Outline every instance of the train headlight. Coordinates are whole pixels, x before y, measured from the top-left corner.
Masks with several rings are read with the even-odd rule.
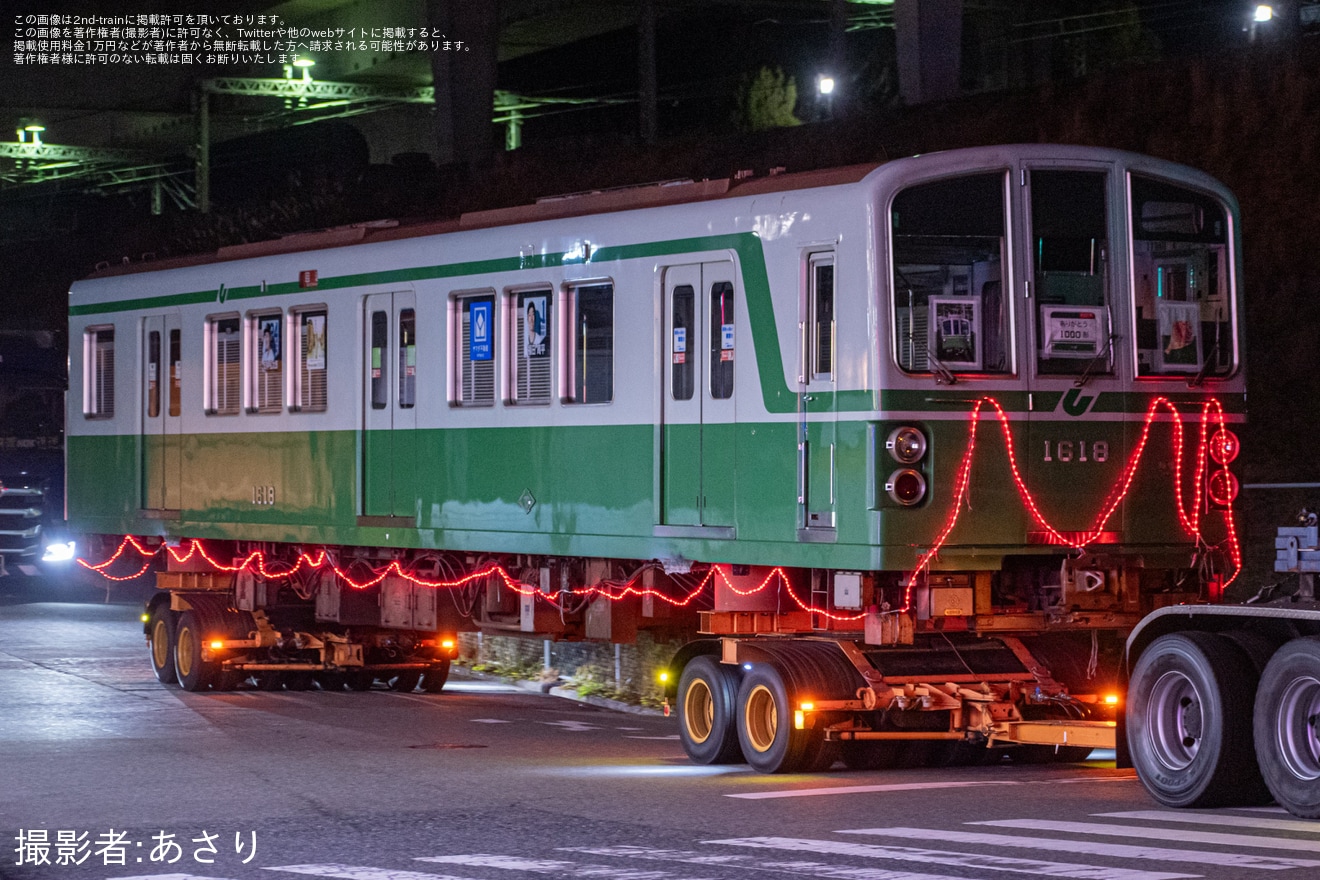
[[[1210,440],[1209,449],[1210,456],[1215,463],[1224,466],[1233,462],[1238,456],[1240,452],[1240,440],[1233,432],[1225,428],[1220,428]]]
[[[885,489],[890,498],[900,505],[909,507],[917,505],[924,499],[927,489],[926,480],[919,472],[910,468],[903,468],[892,473],[885,484]]]
[[[901,426],[892,430],[886,441],[886,448],[894,459],[900,463],[910,465],[919,462],[925,455],[927,448],[927,442],[922,432],[917,428],[910,426]]]

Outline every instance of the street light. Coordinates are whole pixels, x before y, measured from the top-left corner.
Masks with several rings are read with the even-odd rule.
[[[820,74],[817,78],[817,90],[818,100],[823,108],[823,119],[832,119],[832,103],[836,85],[834,77],[828,74]]]
[[[1271,21],[1274,15],[1274,11],[1272,6],[1268,4],[1258,4],[1255,8],[1253,14],[1253,21],[1257,23],[1262,23]]]
[[[291,63],[285,66],[285,71],[286,79],[292,80],[294,77],[293,73],[295,68],[301,69],[301,79],[305,82],[310,82],[312,78],[309,69],[317,63],[312,59],[297,57],[295,56]]]
[[[19,123],[21,127],[16,130],[19,143],[27,143],[27,135],[31,134],[31,143],[36,146],[41,146],[41,140],[40,134],[45,131],[45,127],[39,123],[35,122],[24,122]]]

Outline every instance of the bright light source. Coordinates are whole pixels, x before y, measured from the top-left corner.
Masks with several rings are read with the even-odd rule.
[[[149,621],[150,617],[148,614],[144,613],[140,616],[141,622],[146,623]]]
[[[210,643],[210,648],[213,650],[221,650],[224,646],[224,642],[221,640],[212,640]]]
[[[669,681],[669,674],[666,670],[659,673],[659,682],[665,683]]]
[[[814,710],[814,703],[808,701],[806,702],[802,702],[800,706],[801,710],[809,712]]]
[[[1254,8],[1253,21],[1260,23],[1267,22],[1272,20],[1274,13],[1273,6],[1266,4],[1259,4]]]
[[[818,91],[821,96],[829,95],[833,93],[835,86],[835,81],[833,77],[829,76],[822,76],[818,78]]]
[[[293,66],[301,68],[309,68],[315,65],[315,61],[308,58],[296,58],[292,63]]]
[[[441,642],[442,649],[447,650],[451,650],[455,647],[455,642],[451,639],[446,639]]]
[[[51,563],[66,562],[70,561],[75,557],[76,551],[76,545],[74,541],[55,543],[47,545],[42,556],[42,561]]]
[[[1105,704],[1110,705],[1117,705],[1119,702],[1119,696],[1115,694],[1108,694],[1104,696],[1104,700]]]

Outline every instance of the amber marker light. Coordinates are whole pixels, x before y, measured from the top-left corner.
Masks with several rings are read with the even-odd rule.
[[[1106,694],[1103,699],[1103,700],[1106,705],[1115,706],[1119,704],[1121,698],[1116,694]]]
[[[224,642],[221,640],[212,640],[209,645],[212,650],[221,650],[224,646]]]
[[[454,640],[450,639],[446,639],[441,642],[441,646],[444,650],[448,651],[452,650],[455,646]]]

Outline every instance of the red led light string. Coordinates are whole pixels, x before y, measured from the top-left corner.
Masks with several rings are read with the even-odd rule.
[[[1098,513],[1091,529],[1077,538],[1068,538],[1045,518],[1019,469],[1007,415],[997,400],[987,396],[976,401],[970,414],[968,443],[957,473],[952,507],[943,529],[921,557],[905,584],[903,606],[898,610],[903,614],[911,609],[912,593],[918,579],[927,572],[932,561],[946,542],[961,514],[969,482],[982,404],[993,406],[1004,437],[1007,458],[1014,483],[1025,506],[1034,520],[1047,534],[1054,543],[1083,550],[1103,533],[1105,526],[1129,491],[1146,448],[1151,428],[1162,406],[1170,411],[1173,430],[1174,497],[1179,521],[1186,533],[1200,543],[1204,542],[1200,527],[1200,507],[1210,439],[1208,435],[1212,409],[1220,430],[1225,430],[1226,420],[1222,406],[1215,398],[1203,402],[1191,511],[1185,506],[1183,481],[1184,433],[1182,414],[1172,402],[1162,396],[1152,400],[1145,417],[1141,436],[1123,471]],[[1225,511],[1227,539],[1235,570],[1225,585],[1236,578],[1241,569],[1241,556],[1230,504]]]

